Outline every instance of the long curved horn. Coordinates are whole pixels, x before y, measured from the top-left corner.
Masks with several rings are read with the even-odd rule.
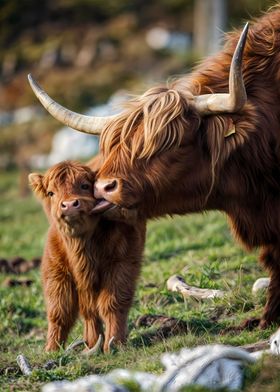
[[[241,34],[232,59],[229,77],[229,93],[205,94],[195,97],[195,106],[201,115],[224,113],[233,113],[242,109],[246,102],[247,96],[242,74],[242,58],[247,36],[249,25],[247,22]]]
[[[29,73],[28,78],[31,87],[36,96],[48,112],[56,119],[66,125],[74,129],[82,132],[96,135],[100,135],[105,126],[117,116],[102,117],[86,116],[69,110],[65,108],[56,102],[51,98],[48,95],[39,85],[33,78]]]

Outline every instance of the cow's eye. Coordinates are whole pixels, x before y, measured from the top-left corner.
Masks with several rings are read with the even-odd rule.
[[[90,186],[88,185],[90,184],[82,184],[81,187],[81,189],[86,190],[88,190]]]
[[[50,197],[52,197],[54,194],[54,192],[50,191],[46,194]]]

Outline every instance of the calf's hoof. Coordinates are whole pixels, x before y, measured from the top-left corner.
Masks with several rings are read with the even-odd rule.
[[[45,351],[48,352],[52,352],[57,351],[61,348],[60,347],[57,343],[49,342],[51,343],[47,343],[45,347]]]
[[[86,356],[90,356],[91,355],[96,354],[102,351],[103,341],[103,335],[100,334],[97,341],[94,345],[89,346],[83,350],[82,354]]]

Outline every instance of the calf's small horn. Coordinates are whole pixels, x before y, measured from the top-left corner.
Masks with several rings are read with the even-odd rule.
[[[205,94],[195,97],[195,106],[201,115],[225,113],[233,113],[242,109],[246,102],[247,96],[243,78],[242,75],[242,58],[247,36],[249,25],[247,22],[241,34],[233,56],[230,68],[229,81],[229,93]]]
[[[111,121],[115,118],[115,116],[103,117],[86,116],[72,111],[62,106],[53,100],[39,85],[33,78],[31,74],[29,74],[28,79],[31,87],[36,96],[48,112],[56,119],[66,125],[72,128],[81,132],[97,135],[100,135],[105,126]]]

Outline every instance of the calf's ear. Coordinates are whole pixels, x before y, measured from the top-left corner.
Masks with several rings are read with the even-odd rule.
[[[43,180],[44,176],[40,174],[34,173],[32,173],[28,175],[29,183],[32,189],[36,196],[42,199],[46,196],[45,188],[44,188],[43,184]]]

